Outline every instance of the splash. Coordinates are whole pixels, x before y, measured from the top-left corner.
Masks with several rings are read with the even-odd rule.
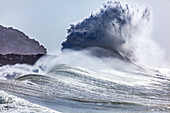
[[[133,63],[125,62],[127,61],[135,59],[136,55],[145,55],[144,52],[148,53],[149,58],[153,59],[153,57],[149,56],[151,52],[148,46],[155,49],[152,40],[148,40],[148,32],[147,26],[150,21],[150,12],[148,8],[141,11],[128,5],[123,5],[119,2],[106,2],[98,12],[92,14],[91,16],[76,24],[71,26],[68,30],[67,40],[63,44],[62,53],[56,56],[52,55],[47,55],[38,60],[34,66],[16,64],[18,65],[0,67],[0,90],[4,91],[0,93],[2,95],[8,95],[6,96],[0,96],[3,106],[0,102],[0,109],[8,104],[4,99],[4,97],[10,97],[9,94],[17,96],[17,98],[13,97],[13,102],[16,103],[16,107],[20,107],[19,111],[29,108],[34,109],[30,111],[49,109],[46,110],[54,110],[64,112],[82,112],[82,110],[86,112],[106,112],[104,113],[113,112],[132,112],[136,111],[143,112],[169,112],[170,108],[169,75],[169,69],[161,69],[148,68],[135,62]],[[9,107],[9,109],[16,111],[12,103]],[[26,106],[32,102],[38,105],[31,105],[31,108]],[[18,98],[26,99],[18,102]],[[1,110],[6,112],[6,108]],[[46,108],[41,108],[42,105]],[[29,101],[28,104],[25,100]]]
[[[108,51],[108,53],[113,53],[118,55],[118,57],[123,56],[127,57],[128,58],[135,59],[134,50],[135,52],[136,43],[133,42],[134,38],[139,38],[134,34],[138,33],[139,36],[142,28],[143,30],[143,26],[147,25],[150,19],[150,12],[149,8],[146,8],[142,11],[138,10],[140,9],[135,9],[126,4],[124,5],[123,6],[121,2],[113,1],[108,1],[107,3],[102,6],[98,12],[94,13],[91,14],[91,16],[76,24],[71,24],[70,28],[68,30],[68,34],[67,39],[66,41],[62,43],[62,49],[70,49],[79,50],[93,48],[101,48]],[[101,56],[105,53],[97,51],[97,56]]]

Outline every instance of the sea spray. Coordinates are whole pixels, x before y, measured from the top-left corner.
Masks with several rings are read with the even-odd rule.
[[[158,112],[170,112],[169,89],[169,80],[168,76],[169,72],[164,70],[159,71],[159,67],[155,70],[151,68],[149,69],[144,66],[139,65],[134,61],[138,58],[140,62],[140,56],[144,54],[137,54],[138,52],[143,53],[148,49],[143,45],[146,40],[150,46],[153,41],[147,41],[148,36],[146,32],[148,28],[147,27],[151,18],[150,12],[148,8],[141,10],[132,8],[128,5],[123,5],[119,2],[110,2],[105,3],[99,12],[93,14],[88,18],[77,24],[71,26],[68,32],[67,40],[63,44],[62,52],[56,56],[51,55],[47,55],[38,60],[34,66],[16,64],[12,66],[0,67],[1,74],[0,83],[0,89],[6,92],[7,97],[11,94],[35,104],[58,111],[65,112],[104,112],[106,113],[111,112]],[[5,103],[3,105],[0,103],[1,106],[7,106],[8,109],[2,110],[5,112],[11,109],[9,105]],[[42,110],[44,108],[33,106],[28,108]],[[16,105],[20,105],[28,102],[22,101]],[[3,96],[5,92],[0,92]],[[11,97],[15,100],[15,97]]]
[[[161,49],[152,38],[150,34],[151,34],[152,30],[152,16],[150,8],[147,7],[143,9],[138,9],[137,7],[122,3],[118,1],[108,1],[107,3],[103,4],[101,8],[96,12],[94,12],[88,17],[74,24],[71,24],[69,29],[68,27],[68,36],[66,37],[66,41],[62,43],[62,50],[67,49],[78,50],[87,49],[90,51],[91,48],[93,48],[92,51],[93,54],[95,51],[95,55],[99,57],[104,56],[109,56],[110,57],[112,55],[105,55],[106,53],[113,54],[112,56],[115,57],[122,57],[127,58],[133,61],[137,61],[141,63],[154,64],[159,63],[162,61],[164,54],[162,50]],[[104,52],[97,49],[102,48],[106,50],[108,50]],[[98,50],[94,51],[94,48]],[[150,61],[150,63],[147,62]]]
[[[121,2],[114,2],[110,1],[105,4],[103,4],[103,5],[99,12],[91,14],[91,16],[78,23],[74,25],[72,24],[70,28],[68,29],[68,33],[67,40],[62,44],[63,46],[62,50],[63,49],[85,49],[91,47],[99,47],[113,51],[117,51],[129,57],[131,56],[134,57],[133,52],[134,54],[134,49],[135,43],[132,43],[131,38],[133,38],[137,31],[138,32],[142,30],[141,26],[145,26],[148,22],[150,19],[150,13],[149,8],[146,8],[143,12],[138,9],[131,9],[131,7],[126,4],[127,5],[122,5]]]

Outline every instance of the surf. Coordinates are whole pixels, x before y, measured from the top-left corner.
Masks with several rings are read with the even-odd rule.
[[[96,13],[92,13],[90,16],[79,22],[71,25],[68,29],[68,34],[65,41],[62,44],[62,53],[55,55],[47,55],[39,59],[33,66],[24,64],[18,64],[10,66],[8,65],[0,67],[0,90],[1,90],[0,94],[5,95],[9,98],[11,94],[17,97],[12,97],[15,103],[17,99],[24,99],[23,103],[32,103],[38,105],[38,107],[31,104],[31,109],[28,105],[26,108],[31,111],[36,111],[37,109],[41,111],[46,108],[52,112],[58,111],[65,112],[80,112],[83,110],[86,112],[112,112],[125,111],[130,112],[134,111],[147,112],[155,111],[166,112],[170,111],[169,90],[169,80],[170,82],[169,74],[156,68],[146,66],[140,59],[143,52],[144,45],[140,43],[141,35],[146,30],[145,28],[151,20],[151,13],[148,7],[144,8],[144,10],[136,9],[126,4],[115,1],[109,1],[102,6]],[[15,108],[10,108],[9,103],[11,102],[4,100],[5,96],[0,96],[0,102],[0,106],[9,106],[7,109],[3,109],[4,112]],[[23,108],[18,101],[17,105]],[[141,38],[145,40],[145,36]],[[149,49],[148,51],[152,53]],[[3,101],[1,101],[2,97]]]

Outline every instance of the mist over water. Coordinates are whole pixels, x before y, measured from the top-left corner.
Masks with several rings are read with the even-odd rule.
[[[47,55],[38,60],[34,66],[23,64],[18,64],[11,66],[6,66],[0,67],[0,111],[5,112],[9,111],[14,112],[20,112],[24,109],[34,112],[72,112],[70,113],[79,112],[130,112],[170,112],[170,94],[169,90],[170,72],[168,68],[154,68],[158,65],[161,65],[163,58],[163,53],[161,49],[150,36],[152,29],[152,15],[149,7],[147,7],[142,9],[123,3],[116,1],[110,1],[102,5],[103,6],[96,12],[91,14],[90,16],[75,24],[72,24],[68,30],[68,35],[62,45],[62,53],[55,55]]]

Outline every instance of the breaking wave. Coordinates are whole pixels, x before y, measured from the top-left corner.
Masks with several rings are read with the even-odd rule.
[[[17,107],[20,110],[26,109],[32,112],[37,112],[47,110],[51,110],[48,112],[54,112],[53,110],[64,112],[82,112],[82,110],[85,112],[99,112],[122,111],[126,111],[130,112],[135,111],[143,111],[147,112],[156,111],[170,111],[169,106],[170,104],[169,99],[170,93],[168,89],[170,87],[168,83],[170,79],[167,78],[167,76],[155,70],[144,69],[127,64],[124,69],[116,68],[108,69],[110,68],[102,68],[102,66],[95,67],[95,71],[91,71],[87,69],[78,66],[74,66],[63,64],[58,64],[44,73],[45,74],[34,74],[20,75],[16,76],[12,79],[0,80],[0,89],[7,92],[10,94],[17,96],[17,98],[9,96],[4,97],[4,92],[0,92],[0,105],[1,111],[16,111]],[[30,105],[27,101],[34,103]],[[13,100],[9,102],[8,98]],[[25,100],[19,99],[24,98]]]
[[[170,90],[169,77],[170,73],[169,69],[164,68],[146,67],[137,63],[139,62],[134,62],[142,53],[137,52],[144,52],[144,46],[140,39],[145,40],[145,35],[142,35],[150,20],[150,14],[149,7],[141,11],[126,4],[122,6],[122,3],[110,1],[105,4],[102,7],[98,12],[91,14],[91,16],[76,24],[71,26],[68,30],[67,40],[61,44],[64,46],[62,47],[63,53],[56,55],[47,55],[38,60],[34,66],[23,64],[18,64],[10,66],[9,65],[0,67],[0,112],[21,112],[24,110],[27,112],[68,112],[72,113],[79,112],[100,112],[104,113],[115,112],[158,112],[170,112]],[[152,54],[151,56],[152,51],[148,50],[151,58],[153,59]],[[148,42],[153,47],[152,41]]]
[[[131,40],[136,40],[133,38],[140,38],[136,36],[137,32],[139,36],[141,32],[142,28],[147,25],[150,19],[150,12],[149,8],[147,8],[142,11],[138,10],[140,9],[135,9],[127,5],[123,5],[119,2],[115,2],[109,1],[100,8],[98,12],[94,13],[93,13],[87,18],[76,24],[71,24],[70,28],[68,30],[68,34],[67,39],[66,41],[62,43],[62,49],[69,49],[80,50],[95,47],[106,49],[108,53],[112,53],[121,54],[129,58],[134,59],[135,55],[134,56],[135,49],[137,45],[138,44]],[[96,56],[100,56],[104,55],[100,53]],[[99,53],[98,51],[96,52]]]

